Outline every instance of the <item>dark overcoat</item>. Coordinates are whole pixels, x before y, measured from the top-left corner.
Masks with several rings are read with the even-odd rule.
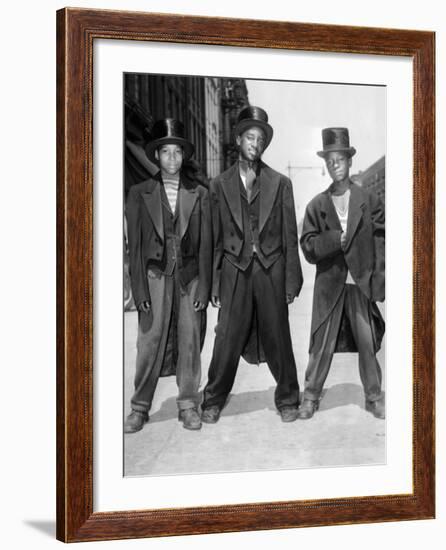
[[[345,250],[341,249],[341,237],[342,229],[330,195],[331,186],[311,200],[306,209],[300,242],[304,255],[308,262],[316,265],[316,274],[313,301],[310,347],[311,353],[314,334],[328,318],[342,294],[349,270],[354,281],[371,302],[371,322],[375,337],[376,349],[379,349],[384,331],[384,322],[375,303],[385,300],[385,216],[384,207],[380,199],[374,192],[369,192],[350,181],[350,197]],[[348,326],[343,325],[338,340],[336,351],[356,351],[353,339]]]
[[[284,273],[286,293],[293,298],[299,295],[303,282],[303,278],[299,256],[296,218],[291,180],[260,161],[258,168],[256,181],[259,195],[259,243],[264,261],[269,267],[282,256],[285,260],[285,269]],[[238,260],[244,249],[245,232],[243,226],[239,171],[238,162],[213,180],[210,185],[214,246],[212,296],[219,296],[222,261],[224,256],[235,265],[238,265]],[[257,334],[255,319],[253,319],[252,331],[243,355],[249,363],[258,363],[265,360],[263,350]]]
[[[169,263],[164,228],[163,210],[171,211],[165,194],[161,193],[162,177],[158,175],[131,187],[127,198],[126,213],[128,231],[130,276],[134,300],[137,306],[146,301],[150,302],[150,294],[147,278],[149,270],[156,275],[167,273]],[[208,191],[198,182],[181,174],[179,185],[176,214],[181,253],[176,265],[181,283],[185,286],[198,276],[198,284],[194,299],[207,305],[210,297],[212,270],[212,225]],[[170,328],[165,353],[161,376],[175,375],[176,369],[176,358],[178,354],[176,347],[176,340]],[[206,332],[206,310],[201,311],[201,339],[200,343],[202,349]],[[140,313],[139,322],[147,324],[149,317]],[[167,204],[163,205],[163,197]]]
[[[166,261],[164,227],[163,220],[160,175],[135,185],[129,191],[126,208],[128,230],[130,270],[133,296],[137,306],[146,301],[151,301],[147,281],[147,273],[149,269],[162,273]],[[195,300],[207,304],[210,296],[212,261],[212,227],[208,191],[196,182],[181,176],[178,197],[178,215],[181,255],[178,264],[179,273],[182,284],[186,285],[195,278],[199,278]]]

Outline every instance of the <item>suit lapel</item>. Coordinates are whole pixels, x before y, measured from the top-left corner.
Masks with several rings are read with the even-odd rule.
[[[179,218],[180,235],[180,239],[182,239],[189,225],[190,217],[194,207],[197,200],[197,192],[196,188],[185,188],[180,181],[180,186],[179,191],[176,211]]]
[[[328,188],[322,195],[321,213],[330,229],[342,230],[342,228],[331,197],[330,192],[330,188]]]
[[[243,232],[242,214],[241,205],[241,197],[240,190],[238,162],[236,162],[223,181],[222,188],[232,216],[241,231]]]
[[[250,203],[254,202],[256,198],[260,191],[260,188],[259,181],[256,179],[253,185],[252,192],[250,199]]]
[[[266,221],[270,215],[278,190],[280,181],[280,175],[269,170],[267,166],[262,163],[260,168],[259,175],[257,178],[258,186],[258,193],[260,193],[259,231],[259,235],[261,233]]]
[[[161,200],[160,183],[157,181],[152,179],[147,181],[146,191],[142,193],[142,197],[155,229],[162,242],[164,240],[164,233],[162,213],[162,205]]]
[[[363,208],[364,204],[363,195],[360,189],[354,184],[350,184],[350,192],[349,209],[347,227],[347,241],[345,247],[346,251],[350,245],[363,214]]]

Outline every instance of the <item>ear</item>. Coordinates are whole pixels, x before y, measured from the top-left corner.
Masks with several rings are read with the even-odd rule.
[[[155,159],[159,161],[159,154],[158,149],[155,149],[154,155]]]
[[[349,157],[349,163],[348,164],[350,168],[352,165],[352,157]]]
[[[238,147],[240,146],[241,142],[241,137],[242,136],[238,135],[236,137],[236,143]]]

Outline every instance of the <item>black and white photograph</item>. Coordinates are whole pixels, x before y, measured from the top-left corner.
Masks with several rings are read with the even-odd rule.
[[[386,463],[385,378],[385,222],[386,86],[159,74],[126,73],[123,77],[124,158],[123,375],[124,475],[129,477],[372,465]]]
[[[439,2],[429,0],[416,7],[401,1],[343,2],[156,0],[79,0],[72,4],[59,1],[3,4],[2,168],[3,190],[2,348],[4,420],[2,455],[2,547],[8,549],[57,550],[64,543],[82,542],[82,550],[221,550],[251,548],[258,550],[375,550],[379,546],[409,550],[436,549],[446,529],[446,393],[446,341],[440,328],[446,324],[446,184],[446,166],[438,152],[446,149],[446,103],[435,98],[446,97],[446,20]]]

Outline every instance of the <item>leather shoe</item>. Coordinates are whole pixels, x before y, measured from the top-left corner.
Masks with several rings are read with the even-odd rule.
[[[124,424],[124,433],[134,433],[141,430],[145,426],[143,425],[149,421],[149,416],[147,412],[141,411],[132,410],[132,412],[128,416]]]
[[[218,422],[220,416],[221,410],[218,406],[212,406],[207,408],[203,409],[201,417],[201,420],[206,423],[213,424],[217,422]]]
[[[191,430],[197,430],[201,429],[202,425],[200,417],[198,413],[197,408],[193,407],[195,408],[191,408],[180,410],[178,416],[178,420],[183,422],[183,428]]]
[[[284,406],[279,410],[281,417],[282,422],[294,422],[297,418],[298,414],[298,410],[296,406]]]
[[[376,418],[381,419],[385,419],[385,405],[382,399],[379,399],[374,401],[370,401],[366,400],[365,406],[366,410],[367,411],[372,413]]]
[[[297,417],[300,419],[309,419],[313,417],[314,413],[318,410],[319,406],[319,401],[307,399],[304,399],[304,400],[298,411]]]

